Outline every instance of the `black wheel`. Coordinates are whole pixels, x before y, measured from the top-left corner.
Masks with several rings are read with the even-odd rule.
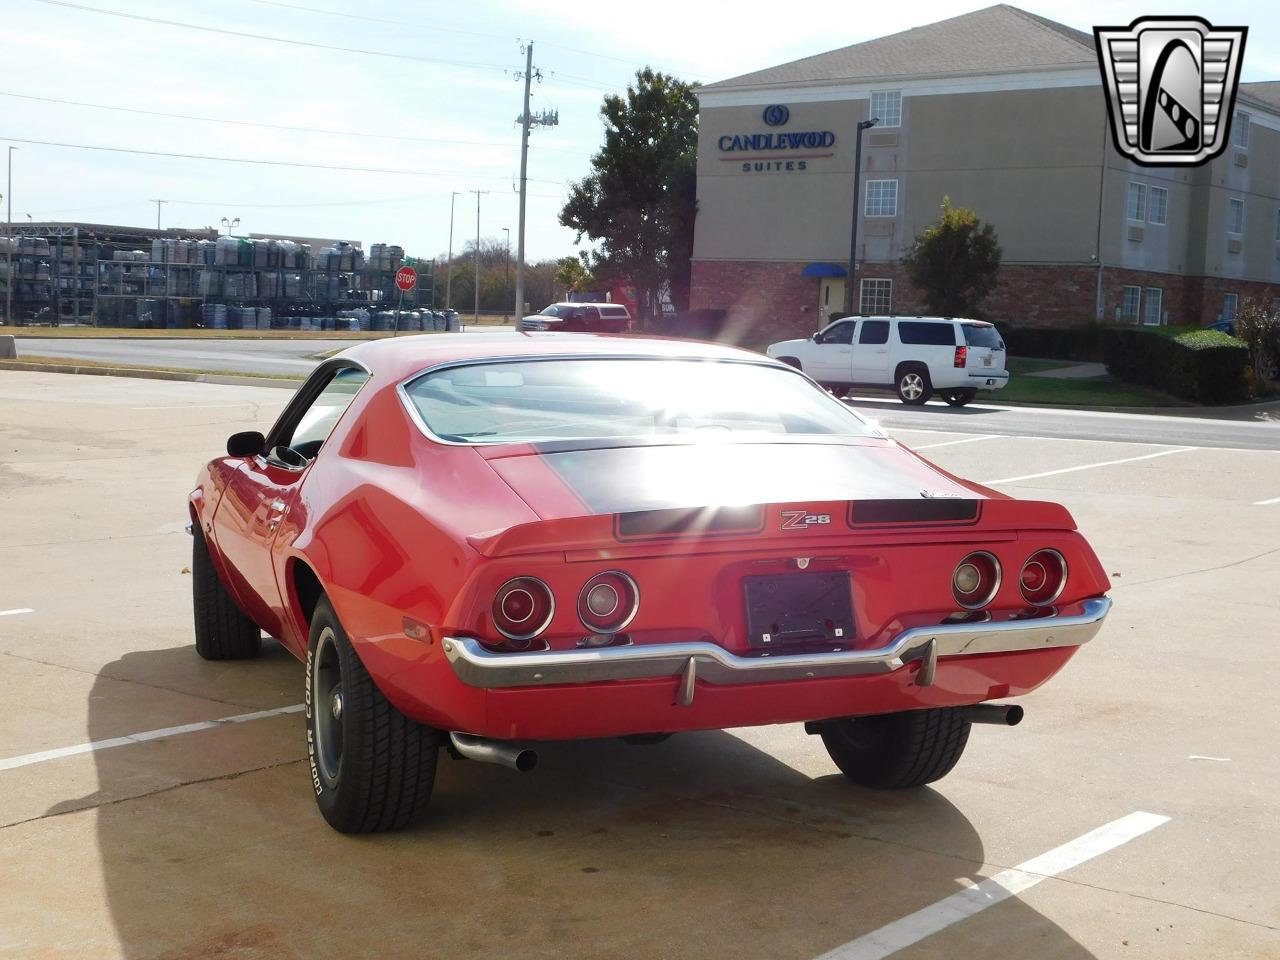
[[[976,397],[977,390],[954,390],[942,394],[944,400],[950,405],[954,407],[961,407],[967,404]]]
[[[321,598],[313,614],[306,666],[305,713],[308,757],[313,790],[322,815],[333,828],[343,833],[363,833],[399,829],[413,822],[424,810],[431,796],[438,758],[439,732],[410,720],[392,706],[369,676],[326,598]]]
[[[791,366],[799,370],[802,370],[802,366],[799,360],[794,357],[785,356],[777,358],[780,362]]]
[[[927,368],[920,364],[908,364],[900,368],[897,373],[896,382],[897,393],[901,401],[910,405],[923,405],[929,400],[932,394],[932,386]]]
[[[850,387],[846,384],[840,383],[831,383],[821,383],[820,385],[838,399],[843,397]]]
[[[831,757],[844,775],[857,784],[874,789],[898,789],[922,786],[942,778],[953,768],[963,752],[968,739],[971,724],[953,708],[933,708],[892,714],[827,721],[820,725],[820,734]]]
[[[197,652],[203,659],[216,661],[255,658],[261,650],[261,629],[238,606],[219,578],[200,527],[196,524],[193,528],[193,544],[192,567],[195,646]]]

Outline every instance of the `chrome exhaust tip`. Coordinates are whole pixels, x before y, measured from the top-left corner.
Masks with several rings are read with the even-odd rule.
[[[1018,704],[1009,704],[982,703],[958,708],[961,716],[970,722],[1010,726],[1016,726],[1021,722],[1024,716],[1024,709]]]
[[[496,764],[521,772],[529,772],[536,767],[538,760],[537,752],[530,749],[516,746],[506,742],[493,740],[465,733],[450,732],[449,736],[452,747],[459,755],[476,761]]]

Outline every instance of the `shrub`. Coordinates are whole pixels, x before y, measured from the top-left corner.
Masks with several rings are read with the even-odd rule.
[[[1249,368],[1249,351],[1244,343],[1226,334],[1209,330],[1198,330],[1171,338],[1137,328],[1110,328],[1103,335],[1108,370],[1114,376],[1125,381],[1160,389],[1182,398],[1206,404],[1234,403],[1248,399],[1249,391],[1245,370]]]
[[[1096,323],[1071,328],[1049,327],[1018,327],[1002,321],[995,324],[1005,342],[1009,353],[1017,356],[1092,362],[1102,362],[1105,358],[1102,340],[1103,332],[1108,329]]]
[[[1248,346],[1254,371],[1263,379],[1277,379],[1276,375],[1280,366],[1280,311],[1268,309],[1256,301],[1248,300],[1242,304],[1234,322],[1234,335]]]
[[[1096,323],[1069,328],[1016,327],[1001,322],[997,325],[1010,355],[1088,362],[1105,362],[1111,375],[1127,382],[1156,388],[1181,398],[1207,404],[1240,402],[1250,397],[1252,380],[1245,374],[1250,368],[1250,350],[1242,341],[1218,331],[1198,329],[1170,336],[1168,329],[1136,327],[1108,327]]]

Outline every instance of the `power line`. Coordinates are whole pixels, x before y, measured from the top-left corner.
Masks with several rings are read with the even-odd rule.
[[[507,176],[479,175],[469,171],[428,171],[322,164],[306,162],[193,154],[82,144],[26,139],[0,135],[0,141],[25,144],[169,158],[222,162],[279,167],[299,168],[346,172],[438,177],[449,177],[491,180],[508,180]],[[542,181],[560,185],[561,181]]]
[[[1,96],[40,102],[166,118],[234,125],[295,132],[317,133],[326,135],[359,138],[379,139],[430,144],[453,144],[516,148],[520,144],[512,142],[449,139],[433,137],[416,137],[368,132],[273,124],[255,121],[172,113],[113,105],[87,102],[4,91],[0,91]],[[542,149],[560,152],[576,152],[569,149],[543,146]]]
[[[289,38],[245,32],[104,9],[62,0],[34,0],[39,3],[136,21],[243,38],[272,42],[308,48],[452,66],[471,69],[506,71],[506,65],[472,61],[464,61],[326,44]]]
[[[360,21],[399,26],[405,26],[435,33],[445,32],[491,39],[509,40],[513,38],[500,34],[470,30],[454,27],[444,27],[423,22],[371,16],[366,14],[356,14],[286,2],[282,0],[247,0],[250,2],[275,7]],[[627,65],[633,68],[638,66],[638,61],[633,58],[627,58],[604,54],[594,51],[570,46],[556,42],[541,40],[539,44],[568,52]]]

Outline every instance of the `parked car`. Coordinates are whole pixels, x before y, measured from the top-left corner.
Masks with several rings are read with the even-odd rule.
[[[937,391],[951,406],[964,406],[982,390],[997,390],[1008,384],[1004,343],[993,324],[975,320],[928,317],[897,317],[871,316],[840,318],[805,340],[782,341],[767,347],[767,355],[802,370],[839,396],[853,386],[894,387],[904,404],[923,405]]]
[[[1107,575],[1063,506],[1013,498],[949,474],[902,446],[788,365],[722,345],[658,339],[501,333],[481,337],[445,335],[364,342],[318,365],[268,433],[238,433],[200,473],[190,500],[196,652],[210,661],[255,657],[264,631],[306,664],[305,725],[310,784],[325,820],[342,832],[404,827],[428,802],[442,744],[460,756],[529,770],[537,755],[521,741],[613,737],[649,743],[686,730],[805,721],[849,780],[873,788],[917,787],[943,777],[961,757],[973,722],[1017,723],[1021,707],[984,701],[1025,694],[1051,678],[1100,627],[1109,610]]]
[[[520,332],[548,331],[573,332],[616,333],[628,332],[632,327],[632,317],[626,305],[606,302],[584,303],[561,302],[549,305],[537,314],[521,318],[516,327]]]

